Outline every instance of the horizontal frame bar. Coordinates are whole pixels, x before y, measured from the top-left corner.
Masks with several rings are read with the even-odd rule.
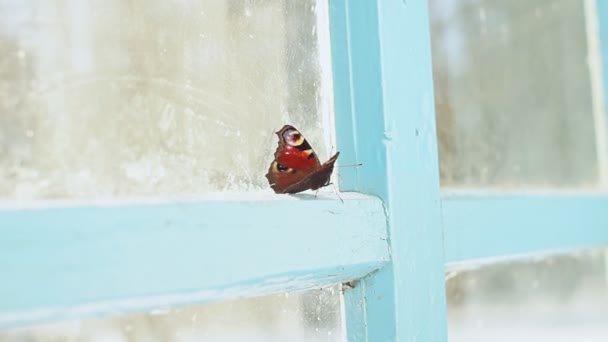
[[[509,195],[471,195],[445,194],[442,199],[442,212],[444,228],[444,245],[446,262],[459,262],[474,259],[489,258],[543,252],[551,252],[593,247],[608,246],[608,194],[555,194],[537,195],[533,194]]]
[[[344,202],[334,199],[309,200],[313,195],[290,196],[284,195],[262,200],[173,202],[106,206],[83,206],[19,209],[0,209],[0,327],[12,327],[68,318],[80,318],[90,315],[113,314],[171,306],[254,296],[319,287],[359,278],[382,267],[389,259],[386,219],[381,201],[371,196],[343,193]]]

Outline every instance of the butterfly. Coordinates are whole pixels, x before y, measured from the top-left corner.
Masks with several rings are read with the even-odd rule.
[[[330,184],[330,177],[339,154],[339,151],[327,161],[321,164],[316,154],[302,134],[297,129],[290,125],[285,125],[276,133],[279,139],[278,146],[274,155],[274,159],[271,163],[268,172],[266,176],[272,189],[277,193],[288,193],[292,194],[308,190],[316,190]]]

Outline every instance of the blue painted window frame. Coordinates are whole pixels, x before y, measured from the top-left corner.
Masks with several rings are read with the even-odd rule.
[[[441,193],[439,182],[427,1],[375,0],[329,0],[337,133],[342,163],[364,162],[364,167],[340,171],[340,180],[344,203],[336,199],[300,200],[278,195],[266,198],[245,194],[236,198],[175,200],[163,202],[73,204],[60,202],[26,208],[0,208],[0,268],[4,275],[0,285],[0,327],[12,327],[53,320],[221,300],[312,288],[357,279],[355,288],[345,290],[346,329],[349,341],[447,341],[444,268],[446,263],[517,254],[608,245],[608,197],[607,193],[550,195]],[[608,3],[598,1],[602,44],[603,61],[608,60]],[[305,211],[310,221],[293,220]],[[608,70],[604,69],[604,81],[608,85]]]

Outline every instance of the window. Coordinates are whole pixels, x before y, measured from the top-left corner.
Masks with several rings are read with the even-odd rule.
[[[307,341],[439,341],[484,338],[501,316],[514,325],[513,308],[533,305],[544,287],[547,298],[563,294],[548,281],[574,273],[586,281],[559,282],[575,297],[598,301],[605,286],[603,250],[608,242],[608,197],[605,192],[606,162],[605,62],[607,33],[604,2],[546,1],[503,5],[495,1],[313,1],[137,2],[72,1],[0,3],[0,96],[0,173],[0,269],[4,270],[0,291],[0,337],[48,335],[56,326],[35,326],[80,320],[79,327],[118,321],[124,337],[162,335],[129,323],[139,319],[161,325],[175,318],[178,326],[162,336],[178,341],[194,337],[192,321],[211,311],[222,322],[221,311],[255,302],[253,313],[262,317],[261,301],[294,329],[272,324],[259,336]],[[338,168],[336,180],[342,201],[330,190],[318,194],[274,195],[263,178],[277,143],[273,131],[285,123],[297,124],[322,157],[338,149],[340,165],[363,163],[362,167]],[[598,336],[605,337],[605,308],[600,305],[592,313],[582,304],[580,311],[557,318],[530,309],[529,320],[569,319],[571,323],[596,324]],[[194,332],[221,341],[221,329],[201,328]],[[503,307],[489,306],[491,296],[512,297]],[[327,314],[315,323],[306,320],[314,311]]]

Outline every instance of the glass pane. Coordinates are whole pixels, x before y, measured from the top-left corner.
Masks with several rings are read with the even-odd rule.
[[[0,199],[24,199],[191,193],[215,191],[269,189],[265,175],[276,147],[275,131],[287,123],[297,126],[306,136],[319,155],[324,158],[329,140],[322,132],[323,116],[329,116],[331,103],[325,95],[331,93],[328,74],[328,37],[327,6],[315,0],[261,1],[232,0],[198,1],[130,0],[36,0],[20,1],[0,0],[0,166]]]
[[[482,342],[571,341],[599,342],[608,340],[608,266],[606,262],[608,253],[601,250],[594,250],[585,252],[499,263],[448,273],[447,288],[448,306],[449,338],[450,342]]]
[[[442,185],[453,187],[579,187],[594,186],[598,178],[598,169],[594,120],[603,123],[602,112],[594,111],[592,88],[591,75],[597,71],[590,57],[585,18],[585,1],[562,0],[514,1],[484,0],[431,0],[430,4],[435,95]]]
[[[164,311],[158,310],[147,313],[60,323],[15,330],[0,331],[0,342],[19,341],[39,342],[62,341],[148,341],[179,342],[184,341],[229,342],[282,342],[286,341],[301,342],[325,342],[342,341],[342,335],[340,305],[340,292],[337,286],[331,288],[212,304],[200,305]]]

